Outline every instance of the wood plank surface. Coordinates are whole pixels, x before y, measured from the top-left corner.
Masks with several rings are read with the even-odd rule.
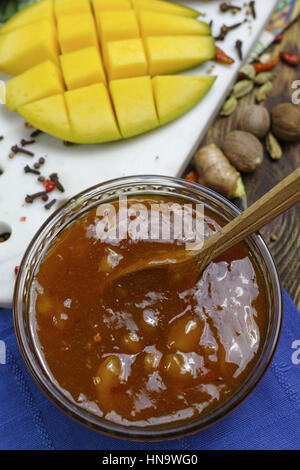
[[[300,310],[300,205],[298,204],[261,229],[261,233],[266,241],[275,260],[283,286],[287,290]],[[300,166],[300,142],[293,144],[286,144],[282,143],[283,155],[279,161],[272,161],[266,152],[263,164],[252,174],[244,175],[243,178],[246,189],[248,205],[254,202],[291,172]],[[300,65],[294,68],[281,62],[275,69],[277,75],[274,81],[274,88],[264,104],[270,110],[276,105],[283,102],[289,101],[294,90],[290,87],[294,80],[300,80]],[[217,118],[214,124],[209,131],[201,146],[211,143],[221,145],[224,136],[229,132],[236,129],[243,107],[255,103],[254,94],[250,94],[239,101],[238,108],[232,116],[226,118],[222,117]],[[299,53],[300,45],[299,39],[300,35],[300,19],[285,32],[282,43],[270,47],[270,50],[287,50]]]

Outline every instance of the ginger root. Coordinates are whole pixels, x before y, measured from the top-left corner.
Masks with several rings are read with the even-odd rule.
[[[198,183],[210,188],[230,199],[243,197],[245,194],[245,190],[240,173],[232,166],[230,162],[221,150],[216,145],[212,144],[201,148],[194,157],[194,161],[198,176]]]

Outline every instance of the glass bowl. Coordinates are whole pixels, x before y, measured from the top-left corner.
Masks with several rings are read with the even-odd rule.
[[[49,217],[36,234],[27,249],[20,266],[15,286],[13,305],[14,323],[18,344],[24,360],[32,376],[50,400],[70,416],[88,427],[112,436],[136,440],[160,440],[179,437],[199,431],[221,419],[234,409],[251,393],[266,371],[273,357],[279,338],[282,321],[282,298],[280,282],[273,259],[263,239],[258,233],[248,237],[246,241],[264,278],[268,308],[268,324],[264,343],[252,369],[239,388],[224,401],[213,409],[193,419],[167,425],[140,427],[120,425],[100,417],[79,406],[72,398],[63,392],[51,377],[46,367],[34,340],[34,320],[30,312],[30,289],[34,275],[50,244],[63,229],[84,213],[100,203],[106,203],[121,196],[146,195],[175,195],[196,203],[201,201],[207,207],[228,221],[237,216],[240,212],[232,203],[213,191],[191,182],[175,178],[159,176],[132,176],[109,181],[90,188],[72,198]]]

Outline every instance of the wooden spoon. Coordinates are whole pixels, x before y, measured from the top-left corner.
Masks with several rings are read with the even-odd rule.
[[[157,257],[146,257],[122,269],[116,269],[106,278],[106,282],[110,283],[126,275],[134,273],[142,270],[167,266],[174,264],[184,268],[183,264],[194,262],[192,269],[196,269],[198,277],[208,264],[215,258],[244,239],[249,235],[255,232],[272,220],[295,204],[300,201],[300,167],[299,167],[263,196],[243,212],[227,224],[219,231],[215,233],[205,241],[201,249],[190,250],[182,249],[172,254],[166,253]],[[186,264],[185,269],[189,267]]]

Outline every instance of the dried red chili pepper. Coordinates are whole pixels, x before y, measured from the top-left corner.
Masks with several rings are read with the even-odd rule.
[[[49,180],[44,180],[42,183],[44,187],[46,192],[48,193],[53,191],[55,188],[55,184]]]
[[[275,57],[274,59],[266,63],[254,63],[253,65],[255,69],[256,73],[258,73],[271,70],[272,69],[277,65],[279,61],[279,57]]]
[[[283,33],[279,34],[275,37],[275,38],[274,42],[277,43],[281,43],[281,42],[283,38]]]
[[[300,59],[300,57],[298,54],[288,51],[283,51],[281,52],[280,53],[280,59],[287,63],[288,65],[295,66],[299,63]]]
[[[197,175],[195,171],[193,171],[189,172],[185,177],[185,181],[186,180],[193,182],[197,182]]]
[[[19,266],[15,266],[14,271],[15,275],[17,276],[19,270]]]
[[[219,63],[228,65],[234,63],[235,61],[225,53],[222,49],[217,46],[215,48],[215,54],[214,61],[218,62]]]

